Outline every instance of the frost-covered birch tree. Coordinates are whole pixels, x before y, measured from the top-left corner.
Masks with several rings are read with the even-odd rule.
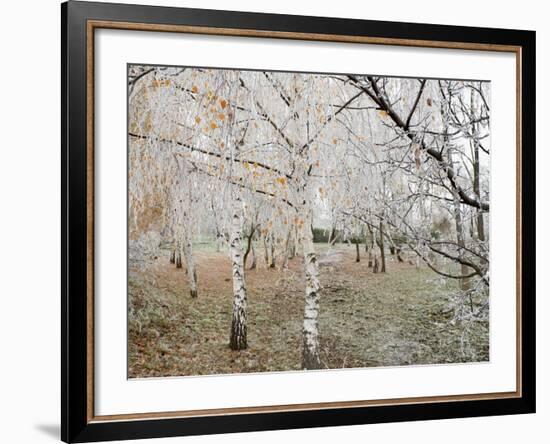
[[[394,259],[428,267],[441,277],[459,282],[460,301],[481,300],[476,309],[471,303],[469,316],[487,316],[489,275],[489,214],[490,86],[487,82],[391,78],[366,75],[331,75],[131,65],[128,74],[129,108],[129,237],[134,251],[151,251],[161,255],[163,244],[169,244],[170,261],[185,268],[190,296],[200,297],[201,281],[194,252],[199,235],[214,240],[217,251],[224,251],[231,266],[232,296],[232,322],[228,327],[230,349],[243,351],[248,345],[246,274],[256,271],[257,263],[277,273],[285,273],[291,260],[301,257],[303,307],[301,368],[323,369],[320,316],[323,308],[323,277],[313,229],[327,231],[329,246],[342,241],[354,242],[357,265],[391,275]],[[361,261],[360,244],[364,242],[369,261]]]

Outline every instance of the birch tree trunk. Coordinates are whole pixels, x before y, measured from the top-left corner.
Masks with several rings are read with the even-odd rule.
[[[305,369],[317,369],[321,368],[320,355],[319,357],[318,321],[320,301],[320,290],[319,273],[316,253],[314,248],[313,235],[311,228],[312,215],[310,209],[307,209],[304,215],[304,222],[301,227],[301,238],[303,248],[306,283],[305,306],[304,312],[303,335],[303,358],[302,367]]]
[[[181,252],[180,243],[179,239],[176,243],[174,255],[175,257],[175,263],[177,268],[182,268],[182,261]]]
[[[251,227],[251,230],[247,237],[247,246],[244,255],[243,263],[246,268],[247,259],[253,247],[252,246],[253,238],[255,231],[255,227]]]
[[[253,243],[251,247],[252,257],[252,263],[249,269],[252,270],[256,269],[257,265],[257,258],[255,249],[253,245]]]
[[[404,261],[401,255],[401,248],[395,244],[395,243],[391,235],[391,233],[386,233],[386,236],[390,244],[390,251],[392,255],[397,255],[397,258],[399,262],[404,262]]]
[[[396,252],[398,261],[402,263],[404,262],[404,260],[402,256],[401,255],[401,249],[400,247],[396,247]]]
[[[459,256],[462,257],[464,252],[463,248],[465,247],[464,231],[463,224],[462,215],[461,211],[460,204],[458,197],[455,192],[454,197],[454,214],[456,229],[457,239],[457,243],[460,248]],[[469,278],[461,278],[459,281],[460,288],[463,290],[469,289]],[[470,269],[465,265],[461,264],[461,275],[467,275]]]
[[[473,145],[474,156],[473,165],[473,191],[478,200],[481,201],[480,176],[480,170],[479,145],[477,125],[473,118],[472,129],[473,140],[471,141],[471,145]],[[476,209],[476,214],[477,236],[480,241],[485,241],[485,233],[483,213],[480,209]],[[470,109],[474,110],[476,106],[474,90],[472,88],[470,99]]]
[[[176,241],[175,262],[177,268],[182,268],[182,255],[185,259],[187,276],[191,297],[195,298],[198,294],[197,287],[197,276],[194,261],[192,239],[194,225],[193,198],[193,192],[191,172],[186,161],[178,162],[178,166],[180,177],[177,194],[179,203],[176,209]]]
[[[273,234],[271,234],[270,243],[270,249],[271,255],[270,268],[275,268],[276,266],[275,248],[274,237],[273,239]]]
[[[233,291],[234,297],[232,321],[230,339],[230,348],[234,350],[242,350],[247,348],[247,334],[246,311],[247,307],[242,241],[243,213],[243,203],[239,190],[234,190],[233,205],[233,211],[231,224],[230,245],[230,250],[232,266],[233,284]]]
[[[174,247],[171,252],[169,261],[170,261],[171,264],[175,264],[176,251],[175,247]]]
[[[369,226],[367,226],[369,233],[369,238],[368,243],[366,240],[366,248],[368,252],[368,267],[371,268],[373,267],[373,260],[374,238],[374,234],[372,229],[369,224]]]
[[[456,234],[457,238],[457,243],[460,249],[458,256],[462,259],[464,254],[465,241],[464,226],[461,208],[460,197],[456,191],[451,194],[453,194],[453,214],[455,221]],[[460,278],[459,283],[460,289],[464,290],[468,290],[470,286],[469,279],[467,278]],[[461,263],[461,274],[464,276],[468,274],[469,268],[465,265]],[[448,156],[450,164],[453,165],[453,158],[452,153],[453,152],[449,151]]]
[[[187,230],[184,230],[183,237],[181,241],[181,247],[183,254],[185,258],[188,281],[190,289],[190,295],[194,298],[198,296],[197,283],[197,277],[196,270],[193,257],[193,247],[190,234]],[[180,265],[181,263],[181,254],[180,256]]]
[[[264,257],[266,268],[269,267],[269,257],[267,243],[267,236],[268,236],[267,234],[263,236]]]
[[[380,270],[382,273],[386,272],[385,248],[384,241],[384,225],[382,220],[380,220],[379,229],[380,233],[379,241],[380,255],[381,259]]]
[[[291,229],[289,229],[287,234],[287,238],[285,244],[284,251],[283,262],[282,266],[284,270],[288,268],[288,263],[291,253]]]
[[[375,254],[374,258],[373,273],[378,273],[379,269],[379,263],[378,258]]]
[[[291,246],[290,253],[290,258],[292,259],[297,256],[297,252],[298,234],[296,228],[294,228],[294,233],[293,233]]]
[[[329,249],[334,246],[334,245],[336,241],[336,228],[334,225],[329,232],[328,243]]]
[[[473,171],[474,175],[473,182],[473,190],[478,199],[481,199],[480,184],[480,174],[479,145],[478,143],[474,143],[474,158]],[[483,242],[485,239],[484,216],[482,211],[476,208],[477,235],[478,239]]]

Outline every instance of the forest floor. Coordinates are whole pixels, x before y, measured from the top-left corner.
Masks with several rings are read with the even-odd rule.
[[[228,346],[232,312],[232,286],[230,262],[226,253],[216,253],[210,246],[195,248],[199,287],[197,298],[190,298],[185,269],[177,269],[168,261],[168,253],[138,268],[131,266],[129,273],[129,342],[128,346],[129,378],[301,370],[301,340],[305,285],[301,257],[291,259],[287,270],[268,269],[259,264],[259,268],[246,272],[248,307],[248,350],[232,351]],[[427,268],[399,262],[388,254],[387,272],[374,274],[367,266],[366,256],[356,263],[354,246],[336,244],[329,253],[325,244],[315,244],[319,251],[320,277],[322,286],[319,328],[322,366],[326,368],[343,368],[485,361],[489,359],[489,322],[456,322],[450,300],[457,287],[456,281],[444,280]]]

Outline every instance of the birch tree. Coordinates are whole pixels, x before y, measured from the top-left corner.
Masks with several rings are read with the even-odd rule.
[[[197,297],[199,290],[193,247],[199,226],[216,242],[216,248],[227,253],[231,268],[233,307],[228,346],[238,351],[248,347],[246,274],[255,270],[256,253],[273,273],[285,272],[294,256],[301,255],[303,277],[302,369],[322,369],[319,316],[323,291],[313,230],[324,220],[330,246],[340,241],[338,234],[355,243],[357,266],[372,267],[372,271],[392,273],[393,260],[386,256],[386,247],[400,263],[407,259],[427,267],[445,279],[460,281],[462,294],[487,293],[489,284],[488,217],[490,202],[488,176],[490,144],[490,87],[486,82],[388,78],[379,76],[302,74],[194,68],[145,67],[131,65],[128,77],[129,99],[129,164],[130,238],[136,242],[147,230],[156,230],[173,245],[169,261],[185,264],[191,297]],[[369,261],[360,261],[360,241],[365,243]],[[254,262],[246,269],[251,254]]]

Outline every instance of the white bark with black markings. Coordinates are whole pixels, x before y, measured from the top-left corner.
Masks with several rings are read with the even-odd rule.
[[[233,287],[233,293],[234,297],[230,341],[230,347],[234,350],[241,350],[247,348],[247,325],[246,321],[247,315],[246,311],[247,307],[245,278],[244,273],[244,264],[242,242],[243,212],[243,203],[239,190],[233,190],[233,209],[231,225],[230,241],[229,243],[232,267]]]

